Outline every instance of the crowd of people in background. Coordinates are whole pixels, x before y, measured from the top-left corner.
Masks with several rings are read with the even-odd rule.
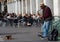
[[[1,20],[4,24],[5,22],[7,26],[8,24],[9,23],[12,27],[14,22],[15,23],[16,27],[18,23],[22,23],[22,22],[26,25],[31,26],[35,23],[37,25],[41,22],[41,18],[40,14],[27,14],[25,13],[22,17],[22,14],[9,13],[2,12],[1,14],[0,12],[0,22]],[[1,24],[0,23],[0,25],[1,25]]]

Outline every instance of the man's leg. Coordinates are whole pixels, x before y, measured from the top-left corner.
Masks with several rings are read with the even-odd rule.
[[[48,36],[49,27],[50,25],[50,21],[44,21],[42,28],[42,35],[39,35],[44,38]]]
[[[42,36],[41,34],[37,36],[39,36],[42,38],[45,38],[46,36],[46,23],[45,20],[42,26]]]
[[[43,35],[41,36],[46,37],[48,36],[49,27],[50,25],[50,21],[44,21],[43,28],[42,26],[43,31]]]
[[[44,20],[44,23],[42,27],[43,32],[42,30],[42,36],[45,37],[46,37],[46,22]]]
[[[49,29],[50,25],[50,21],[47,21],[46,24],[46,36],[48,36]]]

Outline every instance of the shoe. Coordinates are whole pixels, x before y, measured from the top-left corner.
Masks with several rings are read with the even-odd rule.
[[[46,37],[41,36],[43,35],[38,35],[39,37],[44,38]]]
[[[44,40],[48,38],[41,36],[43,35],[37,35],[39,36],[41,40]]]

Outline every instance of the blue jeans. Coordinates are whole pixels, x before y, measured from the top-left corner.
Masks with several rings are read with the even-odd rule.
[[[50,21],[44,21],[42,28],[43,32],[42,35],[43,37],[47,37],[48,35],[49,28],[51,23],[53,22]]]

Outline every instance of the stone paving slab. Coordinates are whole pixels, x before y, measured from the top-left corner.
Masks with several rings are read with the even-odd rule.
[[[2,40],[2,42],[48,42],[48,41],[44,39],[45,40],[41,40],[39,36],[38,38],[38,33],[42,31],[39,31],[42,29],[39,27],[34,26],[30,27],[24,27],[22,26],[18,28],[6,27],[0,27],[0,33],[1,39],[3,39],[5,35],[11,34],[14,39],[10,40]],[[2,34],[3,32],[3,36]],[[0,42],[1,42],[1,41],[0,40]]]

